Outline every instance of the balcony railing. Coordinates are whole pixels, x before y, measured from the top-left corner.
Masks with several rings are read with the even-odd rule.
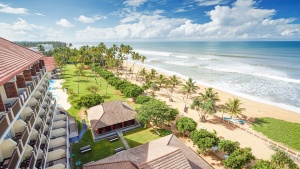
[[[18,162],[21,157],[20,158],[20,153],[18,149],[16,147],[11,157],[7,168],[12,169],[10,168],[14,169],[12,168],[17,168],[17,166]]]
[[[29,168],[32,169],[34,168],[34,164],[36,160],[34,152],[32,152],[29,163]]]
[[[21,108],[21,106],[20,99],[17,99],[17,100],[13,105],[11,108],[12,111],[15,117],[17,116],[19,111]]]
[[[7,114],[5,114],[1,117],[0,122],[0,136],[2,136],[5,132],[7,127],[9,126],[10,122],[10,121]]]

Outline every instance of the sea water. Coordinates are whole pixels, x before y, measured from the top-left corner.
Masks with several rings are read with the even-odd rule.
[[[300,42],[285,41],[275,42],[262,42],[257,42],[135,42],[124,43],[132,46],[134,50],[147,57],[145,65],[166,73],[171,75],[175,74],[185,79],[191,77],[200,84],[211,86],[243,97],[277,106],[300,113]],[[113,43],[106,43],[108,47]],[[121,43],[114,43],[119,45]]]

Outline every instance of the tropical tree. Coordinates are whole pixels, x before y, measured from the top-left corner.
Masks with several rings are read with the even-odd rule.
[[[157,85],[158,83],[160,88],[162,84],[166,83],[167,79],[163,74],[161,74],[157,77],[156,81]]]
[[[89,95],[84,95],[79,98],[76,102],[77,102],[77,108],[86,107],[84,108],[89,108],[99,104],[103,103],[104,101],[103,97],[97,94],[87,94]]]
[[[223,160],[223,163],[226,169],[241,169],[243,168],[249,163],[253,160],[255,159],[251,151],[251,148],[247,147],[248,148],[241,148],[236,150],[232,153],[231,153],[227,159]]]
[[[183,85],[181,91],[185,93],[186,93],[186,98],[188,98],[188,97],[192,92],[195,93],[196,93],[197,89],[200,89],[198,88],[200,87],[196,86],[196,82],[192,80],[194,79],[190,78],[189,78],[187,82],[186,80],[186,84]]]
[[[85,76],[85,74],[83,70],[84,70],[84,64],[78,64],[80,65],[76,65],[76,68],[75,73],[77,74],[78,78],[77,82],[78,80],[78,95],[79,93],[79,85],[81,81],[80,77],[83,76]]]
[[[228,113],[230,115],[231,119],[233,115],[238,117],[240,117],[238,116],[242,114],[242,112],[246,110],[245,108],[241,108],[242,103],[239,99],[235,98],[231,99],[230,97],[227,102],[224,104],[222,112],[223,111],[224,113]],[[223,119],[223,114],[222,117]]]
[[[286,154],[285,152],[278,150],[276,150],[276,153],[271,156],[271,164],[276,167],[282,169],[298,169],[298,168],[294,161],[289,158]]]
[[[191,105],[191,109],[195,109],[197,112],[199,116],[201,122],[206,122],[206,119],[208,115],[211,115],[217,112],[216,107],[215,101],[209,98],[203,98],[200,94],[200,96],[194,98],[194,99]]]
[[[144,126],[145,126],[151,122],[153,122],[154,125],[160,125],[165,124],[171,121],[175,120],[177,114],[179,113],[177,109],[171,108],[164,102],[154,99],[150,99],[149,101],[144,103],[141,107],[137,108],[137,110],[136,119],[144,124]]]
[[[144,80],[146,78],[147,74],[147,72],[145,68],[144,68],[139,72],[139,76],[141,76]]]
[[[191,132],[191,136],[190,137],[193,142],[194,145],[198,145],[196,146],[200,149],[198,151],[199,153],[203,153],[205,154],[212,150],[211,149],[211,148],[217,145],[219,141],[219,139],[216,135],[216,134],[203,129],[199,130],[195,130]]]
[[[136,62],[140,60],[141,56],[139,53],[133,51],[132,53],[131,51],[131,57],[134,62],[131,68],[132,68],[133,74],[134,72],[134,67],[136,63]],[[132,77],[133,79],[133,76]]]
[[[146,56],[142,55],[141,54],[140,61],[141,63],[139,68],[137,72],[140,72],[140,70],[142,66],[147,58]],[[136,74],[136,81],[138,77],[138,74]],[[133,77],[133,76],[132,75],[132,77]]]
[[[86,90],[93,94],[95,94],[99,91],[99,87],[95,85],[90,85],[86,87]]]
[[[181,119],[180,117],[176,123],[176,125],[177,129],[185,135],[186,132],[191,132],[195,130],[197,126],[197,124],[192,118],[186,117],[181,117]]]
[[[253,169],[280,169],[278,168],[274,166],[273,166],[271,162],[267,160],[263,160],[261,159],[257,161],[256,164],[255,164],[250,168]]]
[[[240,144],[239,142],[234,142],[230,140],[220,140],[218,144],[218,147],[223,151],[227,153],[229,154],[227,155],[229,155],[239,148]]]
[[[152,80],[156,78],[157,71],[155,69],[151,69],[148,75],[149,75],[150,80]]]

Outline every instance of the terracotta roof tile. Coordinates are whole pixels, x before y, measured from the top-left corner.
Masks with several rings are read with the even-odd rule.
[[[55,68],[55,61],[54,57],[44,57],[43,59],[45,64],[46,70],[50,72],[51,71]]]
[[[121,161],[117,162],[110,163],[96,164],[92,164],[85,167],[85,169],[137,169],[137,168],[132,162],[128,161]]]
[[[39,60],[43,58],[43,55],[39,53],[19,45],[9,41],[0,37],[0,85],[2,85],[8,81],[16,75],[20,73]]]

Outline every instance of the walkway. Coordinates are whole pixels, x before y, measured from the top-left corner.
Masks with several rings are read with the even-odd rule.
[[[82,123],[82,128],[80,133],[79,136],[71,138],[70,137],[70,141],[71,143],[78,142],[80,141],[84,134],[87,130],[87,126],[85,121],[83,118]]]
[[[118,130],[117,133],[118,135],[121,139],[126,148],[126,149],[130,149],[130,147],[124,137],[122,131]]]

